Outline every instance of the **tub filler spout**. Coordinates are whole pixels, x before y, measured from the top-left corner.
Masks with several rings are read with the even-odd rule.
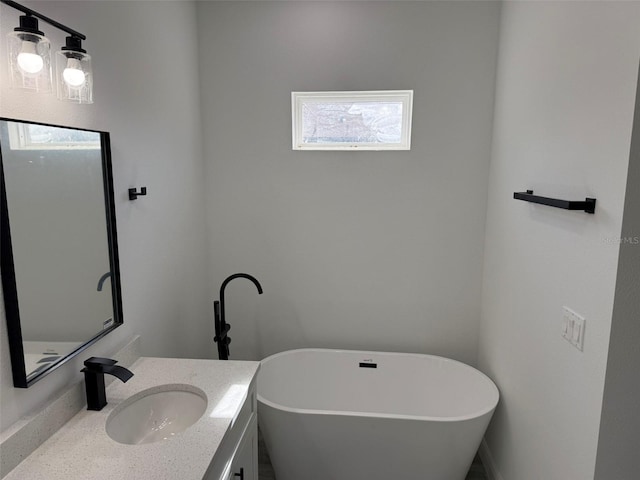
[[[249,274],[241,273],[236,273],[226,278],[223,282],[220,288],[220,301],[214,301],[215,334],[214,341],[217,342],[219,358],[221,360],[228,360],[229,354],[229,346],[231,339],[227,334],[231,327],[225,320],[225,311],[224,292],[227,285],[235,278],[245,278],[253,282],[257,289],[259,294],[263,293],[261,285],[257,279]]]

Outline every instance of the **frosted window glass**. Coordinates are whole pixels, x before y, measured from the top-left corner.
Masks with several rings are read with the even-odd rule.
[[[394,92],[317,92],[313,93],[293,92],[292,96],[293,122],[293,148],[312,150],[338,149],[343,150],[359,149],[380,150],[387,149],[408,150],[410,146],[410,138],[412,91]]]
[[[12,150],[67,150],[71,149],[96,150],[101,148],[100,135],[98,132],[75,129],[71,129],[39,124],[28,124],[17,122],[9,122],[8,126],[9,145]]]

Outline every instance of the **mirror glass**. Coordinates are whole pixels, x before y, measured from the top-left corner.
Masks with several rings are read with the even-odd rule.
[[[108,133],[5,119],[0,119],[0,148],[2,165],[2,278],[15,387],[27,387],[122,323],[116,232]]]

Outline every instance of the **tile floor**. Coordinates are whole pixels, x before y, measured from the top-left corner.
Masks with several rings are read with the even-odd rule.
[[[258,452],[259,480],[276,480],[275,474],[270,461],[261,432],[258,430]],[[488,478],[479,456],[476,455],[465,480],[487,480]]]
[[[258,464],[259,480],[276,480],[275,474],[270,461],[262,435],[260,429],[258,429]]]

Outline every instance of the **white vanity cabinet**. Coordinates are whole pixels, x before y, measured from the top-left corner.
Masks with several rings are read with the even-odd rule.
[[[255,379],[251,383],[245,399],[236,417],[222,441],[214,456],[210,466],[203,480],[258,480],[257,423],[257,405]]]

